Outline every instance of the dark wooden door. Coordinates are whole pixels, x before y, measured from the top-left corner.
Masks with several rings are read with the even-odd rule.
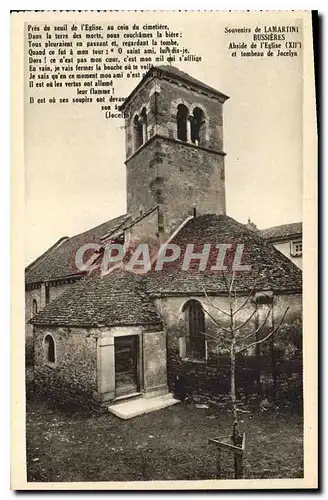
[[[116,397],[132,394],[139,391],[138,370],[138,362],[139,340],[137,335],[133,335],[129,336],[115,337],[115,375]]]

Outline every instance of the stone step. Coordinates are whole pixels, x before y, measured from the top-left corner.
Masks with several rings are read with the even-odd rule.
[[[122,419],[130,419],[138,416],[165,408],[176,404],[180,402],[180,401],[176,399],[170,394],[165,394],[165,395],[149,398],[144,397],[125,401],[121,403],[116,403],[112,405],[108,406],[108,411],[112,413],[118,417]]]

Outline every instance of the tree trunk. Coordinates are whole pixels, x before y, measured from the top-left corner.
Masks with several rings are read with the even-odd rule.
[[[236,396],[236,383],[235,379],[236,371],[236,345],[235,336],[233,335],[231,346],[231,398],[233,410],[234,421],[233,426],[232,437],[232,444],[235,446],[240,446],[239,440],[238,417],[238,412]],[[234,461],[235,479],[239,479],[243,478],[243,456],[239,453],[234,452]]]
[[[230,355],[231,361],[231,398],[234,421],[233,424],[232,436],[233,444],[236,445],[235,438],[238,432],[238,416],[236,396],[236,383],[235,379],[236,371],[236,365],[235,342],[235,338],[234,335],[231,344],[231,351]]]
[[[256,388],[258,400],[261,401],[262,399],[262,394],[261,373],[261,353],[260,344],[256,344],[255,349],[255,355],[256,375]],[[258,332],[256,335],[256,341],[260,340],[260,336]]]

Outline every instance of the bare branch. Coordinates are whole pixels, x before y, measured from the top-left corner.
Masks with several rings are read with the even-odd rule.
[[[233,330],[234,332],[240,329],[248,323],[252,318],[256,312],[258,310],[254,309],[252,313],[248,318],[246,321],[245,321],[240,325],[235,328],[233,328]],[[253,331],[252,335],[254,333]]]
[[[266,316],[260,325],[257,329],[253,331],[242,339],[240,340],[244,341],[251,337],[252,336],[257,334],[262,328],[265,324],[268,318],[271,311],[272,311],[273,307],[274,304],[272,303],[266,315]],[[256,312],[256,309],[253,311]]]
[[[253,331],[242,339],[239,339],[243,341],[244,341],[253,336],[256,335],[257,331],[258,333],[258,330],[254,330],[256,331]]]
[[[275,332],[275,330],[274,330],[268,334],[264,339],[257,341],[254,342],[236,351],[236,354],[238,354],[246,350],[255,345],[261,344],[262,343],[269,339]]]
[[[256,341],[236,351],[236,354],[238,354],[243,351],[246,350],[255,345],[261,344],[262,343],[269,339],[280,327],[289,309],[289,307],[287,307],[278,325],[264,338],[258,341]]]
[[[230,288],[225,275],[224,270],[222,270],[222,276],[223,276],[227,291],[230,297]]]
[[[209,338],[213,340],[218,344],[220,343],[219,339],[218,338],[211,335],[205,332],[202,332],[202,333],[204,336]]]
[[[223,314],[224,314],[230,317],[230,314],[227,312],[221,309],[217,306],[213,304],[209,298],[209,297],[206,292],[204,287],[202,287],[204,294],[210,306],[217,310]]]
[[[207,314],[212,322],[220,329],[226,333],[230,335],[232,332],[228,329],[225,328],[221,326],[213,316],[203,307],[203,311]]]
[[[236,315],[239,311],[245,307],[254,293],[257,283],[258,285],[258,280],[260,273],[260,271],[257,275],[256,280],[255,278],[254,284],[249,294],[245,300],[240,307],[236,309],[233,313],[233,315]]]
[[[233,287],[235,277],[235,273],[233,270],[232,277],[229,288],[229,295],[231,295]]]

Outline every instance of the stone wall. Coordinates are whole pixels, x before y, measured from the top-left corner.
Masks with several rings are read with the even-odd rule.
[[[44,306],[44,287],[41,286],[31,289],[25,291],[25,363],[27,367],[32,367],[34,363],[34,343],[33,326],[29,324],[29,320],[33,317],[33,303],[35,299],[37,306],[38,313]]]
[[[125,121],[126,141],[126,158],[128,159],[135,153],[136,149],[134,142],[134,119],[137,114],[140,118],[141,112],[145,107],[147,115],[147,139],[157,134],[168,137],[177,139],[177,131],[176,122],[177,108],[180,103],[188,107],[189,115],[192,115],[195,107],[201,108],[205,116],[206,122],[206,137],[203,145],[211,149],[219,151],[223,151],[223,102],[218,98],[187,86],[181,85],[177,81],[153,78],[135,94],[125,110],[127,117]]]
[[[115,397],[115,338],[134,335],[138,336],[139,342],[138,364],[139,384],[139,391],[149,397],[155,394],[167,393],[167,367],[166,344],[166,332],[157,330],[151,327],[135,326],[119,326],[108,328],[101,332],[98,339],[98,370],[97,399],[100,401],[112,401]]]
[[[154,79],[146,86],[142,88],[134,97],[127,110],[127,117],[125,121],[125,138],[126,158],[128,159],[135,151],[133,124],[135,116],[140,115],[143,108],[146,107],[147,115],[147,121],[148,125],[147,130],[147,134],[148,138],[152,137],[156,132],[157,114],[157,93],[160,88]]]
[[[150,188],[157,176],[156,162],[157,154],[157,142],[152,140],[142,147],[139,152],[126,163],[127,189],[127,209],[128,213],[139,215],[141,212],[145,212],[158,203],[157,193]]]
[[[40,284],[33,288],[28,288],[25,292],[25,310],[26,332],[26,337],[33,337],[33,326],[27,323],[33,316],[33,300],[35,299],[37,303],[37,308],[38,312],[44,308],[46,304],[45,284]],[[49,302],[50,302],[62,294],[71,284],[63,284],[61,285],[50,285],[49,290]]]
[[[156,204],[160,205],[160,226],[163,226],[165,236],[169,236],[195,209],[199,215],[209,213],[224,214],[226,209],[225,192],[225,178],[223,144],[223,104],[220,100],[174,82],[163,79],[154,79],[137,93],[127,107],[126,134],[127,212],[136,214],[148,210]],[[201,108],[205,114],[206,130],[201,145],[178,140],[176,117],[178,104],[185,104],[191,116],[195,107]],[[137,113],[139,117],[144,106],[147,111],[147,137],[145,142],[136,149],[134,145],[133,120]]]
[[[25,329],[26,357],[26,363],[28,366],[33,364],[34,352],[34,347],[33,326],[29,324],[29,320],[33,317],[33,301],[36,300],[37,306],[37,312],[41,311],[46,305],[46,298],[45,285],[41,284],[36,287],[31,289],[25,290]],[[67,288],[69,284],[50,286],[49,291],[49,302],[53,300],[63,293]]]
[[[51,285],[49,288],[49,302],[50,302],[55,299],[59,296],[65,291],[66,291],[69,286],[71,286],[71,284],[64,284],[60,285]]]
[[[191,116],[195,107],[201,108],[205,115],[206,121],[206,137],[204,146],[217,151],[223,151],[223,103],[213,97],[208,96],[189,88],[186,88],[175,83],[162,80],[160,83],[160,91],[158,92],[157,105],[158,112],[157,121],[160,133],[176,139],[177,137],[176,128],[176,122],[177,108],[180,103],[185,105],[188,109]]]
[[[157,332],[149,331],[143,334],[143,349],[144,371],[144,389],[147,395],[151,396],[152,395],[166,393],[167,391],[167,363],[166,340],[166,331]]]
[[[125,249],[130,248],[135,249],[136,245],[140,243],[147,243],[151,248],[153,243],[157,249],[158,233],[158,210],[156,207],[152,212],[147,215],[143,217],[124,232],[124,241]]]
[[[210,214],[225,214],[225,188],[224,157],[215,153],[204,150],[196,146],[173,141],[165,140],[160,143],[160,150],[162,162],[158,168],[159,176],[163,179],[162,198],[164,232],[169,235],[178,227],[187,216],[192,215],[195,207],[197,215]]]
[[[139,326],[91,328],[36,327],[35,336],[35,354],[34,379],[37,390],[58,403],[71,403],[86,408],[103,407],[116,397],[115,388],[115,337],[135,335],[139,337],[138,368],[140,383],[140,392],[144,393],[146,397],[167,393],[167,381],[166,332]],[[47,334],[51,335],[55,342],[56,358],[54,363],[49,363],[45,358],[44,339]]]
[[[30,343],[33,338],[33,326],[27,322],[33,317],[33,300],[36,300],[37,306],[37,310],[40,311],[41,309],[41,285],[37,288],[35,288],[25,291],[25,309],[26,337],[26,341]]]
[[[207,300],[202,297],[171,297],[157,299],[157,305],[163,316],[168,338],[167,344],[168,360],[168,378],[170,390],[174,390],[176,374],[182,376],[186,384],[191,391],[216,394],[227,394],[230,389],[230,359],[225,335],[221,335],[219,344],[207,337],[207,361],[186,359],[183,355],[181,339],[185,338],[185,321],[183,306],[189,299],[199,300],[203,305],[221,325],[226,327],[228,318],[213,308],[209,306]],[[273,382],[279,382],[279,374],[273,379],[273,361],[277,365],[275,370],[285,373],[290,372],[301,374],[301,349],[295,349],[288,331],[289,326],[301,321],[302,299],[300,295],[284,295],[275,298],[272,318],[268,318],[267,327],[262,330],[262,338],[266,336],[271,320],[275,325],[284,313],[286,306],[290,308],[281,329],[275,334],[274,343],[271,339],[262,344],[260,350],[254,346],[238,356],[236,379],[238,392],[249,396],[260,390],[262,395],[272,387]],[[239,332],[241,338],[249,333],[257,327],[261,318],[265,318],[269,305],[257,305],[258,310],[250,322]],[[242,323],[254,312],[255,305],[251,303],[238,313],[238,324]],[[212,303],[224,310],[229,310],[227,297],[211,297]],[[217,337],[217,328],[205,314],[206,331],[209,335]],[[240,305],[244,299],[240,298],[237,302],[236,308]],[[240,340],[239,345],[244,345]],[[274,353],[277,359],[273,359]]]
[[[34,344],[35,352],[35,366],[34,373],[37,389],[48,397],[63,402],[73,402],[81,405],[92,404],[94,394],[97,390],[97,345],[96,332],[92,330],[80,328],[42,327],[36,327],[35,332],[35,340]],[[51,335],[55,342],[55,347],[56,359],[55,363],[49,363],[45,360],[44,347],[44,338],[47,334]]]
[[[148,210],[156,204],[160,205],[160,209],[165,234],[170,235],[182,223],[184,219],[192,214],[194,207],[198,215],[211,213],[218,214],[225,214],[225,182],[224,159],[222,155],[201,148],[196,146],[169,139],[156,138],[151,140],[140,149],[141,150],[126,163],[127,173],[127,185],[128,189],[127,200],[129,213],[137,213]]]

